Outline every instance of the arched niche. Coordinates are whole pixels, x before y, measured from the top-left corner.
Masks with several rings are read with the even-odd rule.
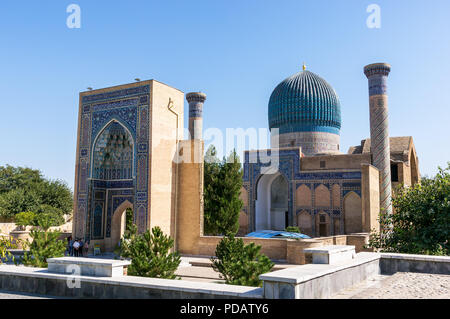
[[[297,219],[297,224],[301,232],[311,237],[315,237],[314,236],[312,229],[313,220],[311,216],[307,211],[303,210],[298,214]]]
[[[337,209],[340,208],[340,203],[341,197],[340,192],[341,194],[340,185],[338,184],[333,184],[332,189],[332,207]]]
[[[241,199],[243,203],[243,207],[248,207],[249,202],[248,201],[248,193],[245,187],[242,187],[240,191],[240,199]]]
[[[344,207],[344,222],[345,234],[357,233],[362,232],[362,206],[361,199],[359,195],[352,191],[345,195],[344,200],[343,209]]]
[[[312,207],[312,197],[311,190],[307,185],[303,184],[297,188],[296,193],[296,206],[299,207]]]
[[[315,188],[315,207],[326,207],[326,208],[330,207],[330,192],[328,188],[324,185],[322,184]]]
[[[248,232],[248,215],[243,211],[242,210],[239,214],[239,227],[238,234],[239,236],[243,236],[247,234]]]

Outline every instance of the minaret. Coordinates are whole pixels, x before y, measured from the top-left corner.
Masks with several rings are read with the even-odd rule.
[[[183,254],[194,255],[199,255],[199,247],[198,243],[199,239],[203,234],[203,229],[204,217],[203,210],[204,156],[204,142],[202,138],[202,129],[203,123],[202,114],[203,104],[206,99],[206,94],[199,92],[192,92],[185,95],[189,105],[189,130],[190,136],[188,140],[179,141],[179,153],[183,160],[178,163],[178,183],[179,187],[177,203],[176,230],[176,250]]]
[[[387,79],[391,69],[391,65],[384,63],[378,63],[365,66],[364,72],[368,79],[369,85],[370,117],[371,152],[373,165],[380,171],[380,207],[383,213],[392,214],[392,204],[390,160],[390,148],[388,124],[388,106],[387,83]]]
[[[186,94],[186,98],[189,104],[189,127],[190,139],[202,139],[202,134],[203,120],[202,116],[203,104],[206,99],[206,94],[199,92],[192,92]]]

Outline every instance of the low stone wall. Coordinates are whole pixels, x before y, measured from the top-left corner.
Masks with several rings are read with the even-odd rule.
[[[0,234],[9,235],[11,231],[15,230],[17,227],[18,226],[14,223],[0,223]]]
[[[374,250],[369,248],[365,248],[365,247],[369,242],[369,234],[367,233],[356,233],[358,234],[354,234],[346,235],[346,245],[350,245],[355,246],[356,252],[371,252]]]
[[[366,279],[374,276],[379,273],[379,255],[372,253],[359,253],[355,259],[341,265],[310,264],[278,271],[259,276],[264,282],[264,297],[270,299],[308,299],[327,298],[343,289],[350,287]]]
[[[376,253],[361,252],[354,259],[334,265],[320,264],[313,264],[291,267],[261,275],[260,277],[264,282],[263,288],[246,287],[212,283],[127,276],[107,278],[103,277],[74,276],[63,274],[53,274],[44,269],[6,265],[0,265],[0,290],[13,291],[47,295],[81,298],[180,298],[184,299],[195,298],[249,298],[253,299],[270,298],[302,299],[319,298],[328,298],[342,290],[350,287],[378,274],[392,274],[396,272],[414,272],[436,274],[450,274],[450,257],[442,256],[434,256]],[[79,279],[79,288],[74,287],[74,279]]]
[[[450,257],[446,256],[439,256],[417,255],[408,254],[388,253],[382,253],[380,263],[381,272],[385,274],[393,274],[397,272],[409,272],[424,273],[439,274],[450,275]]]
[[[208,298],[233,299],[262,299],[262,289],[259,288],[200,282],[128,276],[118,277],[97,277],[75,276],[48,273],[46,269],[1,265],[0,270],[0,289],[4,290],[37,294],[78,298],[139,299],[204,299]],[[79,288],[75,287],[75,279],[79,280]]]
[[[10,237],[12,238],[12,242],[16,244],[18,249],[22,249],[26,248],[25,246],[20,243],[22,242],[26,242],[31,243],[32,241],[29,230],[24,231],[20,231],[16,230],[10,233]],[[63,240],[67,241],[67,238],[72,235],[69,231],[69,233],[62,232],[59,237],[59,240]]]
[[[328,298],[337,293],[343,289],[349,288],[361,282],[378,274],[382,274],[391,275],[397,272],[409,272],[435,274],[450,274],[450,257],[446,256],[435,256],[379,253],[361,252],[352,260],[334,265],[314,264],[309,264],[285,269],[261,275],[260,277],[264,282],[264,298],[287,299],[295,299]]]

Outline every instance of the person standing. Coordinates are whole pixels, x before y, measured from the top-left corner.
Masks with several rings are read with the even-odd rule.
[[[83,246],[83,257],[87,257],[88,255],[89,244],[88,241],[86,241]]]
[[[70,235],[67,239],[67,255],[70,256],[72,255],[72,251],[71,253],[72,247],[72,238]]]
[[[74,254],[75,257],[79,257],[79,252],[80,244],[78,239],[77,238],[73,244]]]
[[[83,251],[84,243],[82,239],[80,237],[79,242],[79,257],[83,257]]]

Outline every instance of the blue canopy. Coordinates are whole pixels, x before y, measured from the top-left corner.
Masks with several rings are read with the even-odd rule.
[[[266,230],[260,230],[248,234],[244,237],[268,238],[297,238],[308,239],[312,238],[307,235],[299,233],[289,232],[284,231]]]

